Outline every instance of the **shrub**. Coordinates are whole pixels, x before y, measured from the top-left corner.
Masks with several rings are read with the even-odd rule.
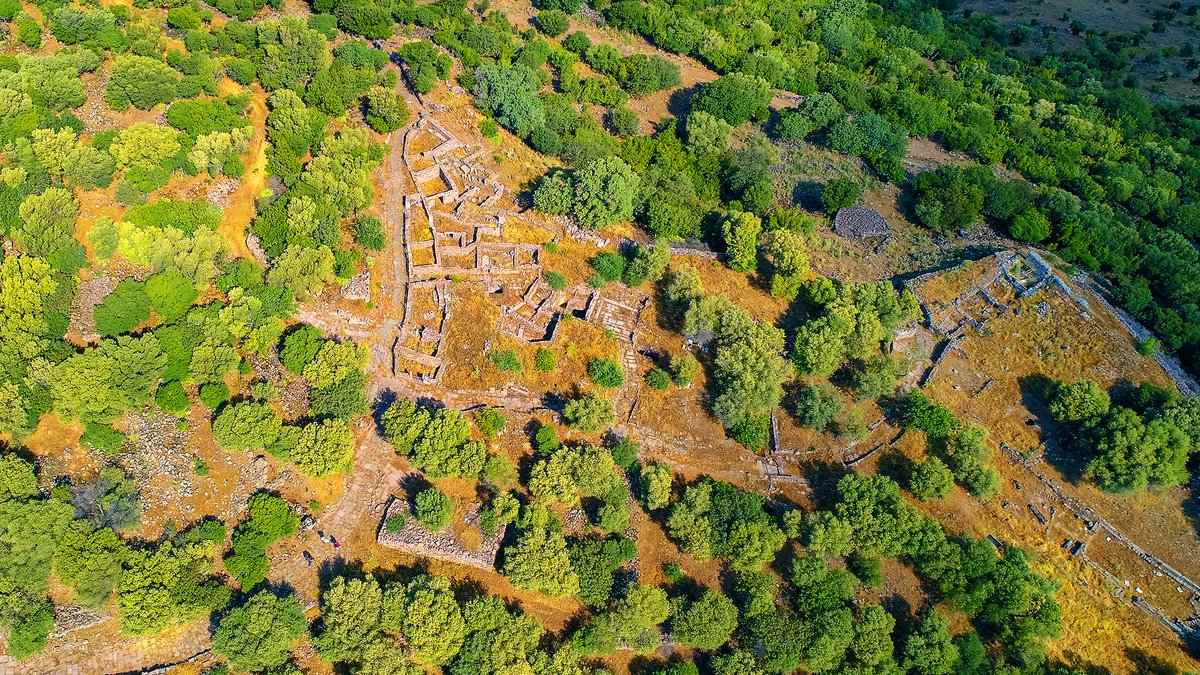
[[[405,127],[411,118],[411,112],[404,98],[397,90],[376,86],[369,90],[366,97],[366,107],[365,120],[370,127],[380,133],[387,133]]]
[[[97,331],[103,336],[109,337],[127,333],[150,318],[150,300],[145,285],[132,279],[125,279],[94,309],[94,318]]]
[[[548,36],[552,37],[556,37],[566,32],[569,27],[569,19],[564,11],[557,9],[552,9],[539,12],[536,18],[536,25],[539,31]]]
[[[913,467],[910,482],[910,488],[914,496],[923,502],[932,499],[944,499],[950,494],[954,484],[954,477],[948,466],[939,457],[931,457]]]
[[[687,387],[702,373],[702,367],[698,360],[694,355],[689,352],[680,357],[672,356],[669,367],[673,380],[678,387]]]
[[[604,282],[609,283],[620,281],[623,277],[627,262],[624,256],[617,252],[606,252],[598,255],[592,259],[591,263],[596,272],[596,276]]]
[[[1101,388],[1099,384],[1089,379],[1083,379],[1071,384],[1057,384],[1049,404],[1050,411],[1056,420],[1062,422],[1084,422],[1103,417],[1108,413],[1111,404],[1109,394]]]
[[[557,366],[557,361],[555,355],[551,350],[544,348],[539,348],[535,354],[535,359],[534,364],[537,371],[545,373],[553,372]]]
[[[608,115],[609,124],[614,134],[624,137],[629,137],[637,135],[640,125],[640,121],[636,113],[623,106],[611,108]]]
[[[545,424],[541,424],[535,433],[534,438],[534,445],[538,453],[542,455],[548,455],[552,454],[558,450],[560,445],[556,430],[553,426]]]
[[[657,391],[664,391],[668,389],[672,381],[670,374],[666,371],[660,368],[654,368],[646,374],[645,379],[648,386]]]
[[[548,272],[546,279],[547,283],[553,290],[560,291],[565,289],[567,285],[567,279],[563,274],[556,272]]]
[[[415,508],[417,520],[427,529],[432,532],[439,532],[445,529],[449,523],[453,508],[453,504],[449,496],[435,488],[429,488],[418,493],[415,499]]]
[[[211,409],[215,409],[230,400],[230,391],[227,385],[222,382],[210,382],[201,386],[199,392],[199,397],[202,402]]]
[[[822,189],[821,196],[822,205],[826,212],[832,214],[843,208],[853,206],[859,197],[860,189],[857,183],[847,178],[841,177],[830,180]]]
[[[317,328],[307,325],[301,325],[300,327],[285,337],[283,347],[280,353],[280,359],[283,365],[288,371],[298,375],[302,373],[305,367],[313,360],[324,342],[322,334]]]
[[[155,399],[160,408],[171,414],[180,415],[186,412],[190,406],[190,401],[180,382],[174,380],[159,386],[156,392]]]
[[[638,460],[638,454],[639,448],[638,444],[626,436],[612,448],[611,452],[614,462],[618,466],[624,469],[628,469],[634,465]]]
[[[85,423],[85,429],[79,442],[106,455],[112,456],[119,452],[127,437],[124,433],[117,431],[107,424]]]
[[[613,388],[622,386],[625,381],[624,374],[620,366],[614,361],[607,359],[591,359],[588,364],[588,377],[596,384],[603,387]]]
[[[516,354],[510,350],[505,350],[492,354],[489,358],[496,367],[503,372],[521,372],[523,368]]]
[[[386,246],[386,236],[382,222],[377,218],[364,216],[359,218],[355,221],[354,238],[356,242],[364,248],[371,251],[382,251]]]
[[[793,402],[792,414],[796,417],[798,424],[822,432],[828,428],[842,411],[844,407],[842,396],[832,387],[828,385],[821,385],[803,384],[795,396]]]
[[[480,431],[488,438],[494,438],[502,431],[506,428],[506,420],[502,413],[495,409],[488,407],[481,410],[477,413],[476,420],[476,424]]]
[[[396,514],[386,519],[385,524],[386,531],[390,533],[397,533],[403,530],[407,524],[407,517],[403,514]]]
[[[597,433],[606,429],[612,424],[615,418],[615,408],[613,403],[608,399],[598,396],[593,393],[589,393],[580,398],[572,400],[567,403],[563,412],[564,422],[571,428],[585,434]]]

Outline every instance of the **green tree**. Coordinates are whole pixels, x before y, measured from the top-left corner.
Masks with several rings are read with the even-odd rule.
[[[735,127],[751,119],[764,119],[768,111],[768,106],[773,92],[769,83],[758,77],[737,72],[721,76],[715,81],[704,86],[691,102],[691,110],[704,112],[722,120]]]
[[[451,588],[449,579],[441,577],[421,576],[407,584],[404,606],[404,615],[401,626],[405,640],[414,657],[420,662],[435,666],[448,664],[462,648],[467,632],[467,626]]]
[[[761,219],[752,213],[736,211],[731,211],[722,218],[722,230],[726,248],[727,262],[731,269],[740,272],[750,272],[757,268],[758,239],[762,229]]]
[[[594,383],[602,387],[613,388],[622,386],[625,380],[625,376],[619,364],[609,359],[591,359],[588,364],[588,376]]]
[[[959,657],[958,648],[952,641],[948,621],[934,610],[922,619],[917,629],[907,640],[904,647],[902,665],[906,670],[933,675],[948,675],[954,672]]]
[[[840,177],[830,180],[823,188],[821,194],[822,205],[827,213],[834,214],[841,209],[854,205],[860,193],[859,184],[848,178]]]
[[[954,477],[950,470],[942,460],[935,456],[915,465],[910,480],[910,488],[914,496],[923,501],[928,501],[932,499],[945,499],[953,489]]]
[[[1056,420],[1063,422],[1084,422],[1097,421],[1108,414],[1110,406],[1110,396],[1096,382],[1088,379],[1081,379],[1071,384],[1059,383],[1054,386],[1049,406],[1051,413]]]
[[[423,40],[407,43],[401,46],[399,54],[407,68],[406,75],[413,88],[418,92],[424,94],[431,93],[439,80],[444,80],[449,76],[452,66],[452,59],[433,43]]]
[[[415,503],[416,517],[430,532],[439,532],[445,529],[449,523],[453,508],[453,503],[449,496],[435,488],[428,488],[416,494]]]
[[[290,458],[294,464],[308,475],[322,477],[331,473],[344,473],[350,471],[354,446],[354,436],[348,421],[344,419],[328,419],[317,422],[312,422],[301,428],[298,440],[291,451]]]
[[[574,213],[584,229],[599,229],[632,219],[635,199],[639,184],[639,178],[625,162],[618,158],[610,156],[594,160],[575,173],[576,195]]]
[[[397,90],[376,86],[367,91],[365,120],[370,127],[380,133],[387,133],[406,126],[411,118],[411,112],[404,98]]]
[[[822,432],[829,428],[844,408],[844,402],[842,397],[836,389],[828,385],[816,385],[807,383],[800,386],[792,402],[793,406],[791,411],[801,425]]]
[[[285,288],[293,293],[297,299],[304,300],[318,293],[334,279],[334,255],[328,247],[308,248],[293,245],[289,245],[284,253],[275,260],[267,276],[267,283]]]
[[[123,564],[128,555],[128,548],[110,527],[95,530],[85,521],[75,521],[66,530],[58,545],[55,557],[55,570],[61,582],[75,589],[78,599],[88,606],[99,607],[107,603],[119,581],[124,570]]]
[[[504,550],[503,572],[515,586],[559,597],[575,595],[580,592],[579,579],[571,564],[566,542],[561,533],[550,529],[541,523],[534,523],[520,534],[513,545]]]
[[[550,37],[556,37],[566,32],[569,28],[569,21],[566,13],[561,10],[554,9],[540,11],[537,15],[536,20],[536,25],[539,31]]]
[[[324,338],[319,329],[303,323],[299,328],[288,334],[284,339],[282,348],[280,352],[280,359],[284,367],[289,371],[298,375],[302,373],[307,365],[314,359],[324,343]]]
[[[94,314],[96,329],[102,336],[111,337],[131,331],[140,324],[150,319],[151,302],[145,285],[132,279],[125,279],[118,284],[112,293],[107,296],[95,307]]]
[[[368,646],[377,640],[381,629],[381,617],[383,606],[383,592],[376,580],[369,576],[365,579],[338,577],[333,579],[321,594],[321,611],[323,630],[312,640],[324,660],[338,662],[357,662],[365,656]]]
[[[131,104],[140,109],[147,110],[157,105],[168,103],[177,96],[178,73],[161,61],[148,57],[129,54],[118,56],[114,59],[106,90],[106,98],[113,108],[123,110]]]
[[[727,642],[738,624],[738,610],[730,599],[713,591],[706,591],[700,599],[693,601],[683,600],[675,602],[672,607],[669,628],[672,638],[678,643],[704,651],[715,650]]]
[[[280,597],[269,591],[263,590],[253,595],[242,605],[233,609],[221,617],[213,634],[213,651],[227,660],[231,667],[237,670],[254,672],[281,667],[290,660],[292,647],[306,631],[307,623],[302,606],[294,595]]]
[[[599,433],[611,426],[615,419],[615,409],[613,403],[609,400],[590,392],[581,397],[567,402],[562,414],[565,424],[571,428],[582,433],[589,434]]]

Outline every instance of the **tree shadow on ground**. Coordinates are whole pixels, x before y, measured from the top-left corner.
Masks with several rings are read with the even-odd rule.
[[[1040,440],[1045,446],[1043,457],[1045,461],[1059,471],[1070,484],[1079,484],[1084,478],[1090,454],[1077,427],[1055,421],[1048,407],[1056,382],[1052,379],[1040,374],[1023,376],[1017,381],[1021,392],[1021,403],[1031,415],[1023,423],[1038,430]],[[1018,451],[1030,450],[1026,448],[1017,448]]]

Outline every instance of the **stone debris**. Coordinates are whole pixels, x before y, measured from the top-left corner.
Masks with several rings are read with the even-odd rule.
[[[213,182],[206,193],[206,199],[210,202],[224,208],[228,206],[231,197],[241,183],[237,179],[225,178]]]
[[[370,270],[364,270],[364,271],[348,280],[341,288],[341,296],[348,300],[355,300],[370,301],[371,296],[370,283]]]
[[[495,537],[483,538],[478,550],[469,550],[460,545],[450,529],[437,533],[431,532],[418,522],[405,500],[394,499],[385,512],[383,522],[394,515],[403,515],[406,519],[406,526],[400,532],[388,532],[385,523],[381,525],[376,539],[382,545],[431,558],[470,566],[486,570],[492,570],[506,529],[504,525],[499,526]],[[478,521],[481,508],[476,504],[464,518],[463,523],[478,528]]]
[[[94,308],[116,288],[117,280],[110,276],[107,275],[81,282],[72,303],[72,307],[68,331],[77,331],[84,342],[97,342],[101,337],[96,330],[94,318]]]
[[[78,605],[70,604],[56,604],[53,607],[55,626],[52,637],[61,637],[71,632],[103,623],[111,618],[111,615],[105,612],[91,609]]]
[[[186,436],[178,431],[179,420],[174,416],[159,412],[131,415],[126,428],[128,439],[117,461],[122,465],[142,490],[152,490],[158,500],[169,503],[175,502],[185,507],[185,499],[195,494],[193,482],[196,451],[190,444]]]
[[[834,219],[834,229],[840,236],[854,240],[859,240],[872,237],[885,236],[890,235],[890,226],[881,214],[871,209],[863,207],[847,207],[839,210]]]

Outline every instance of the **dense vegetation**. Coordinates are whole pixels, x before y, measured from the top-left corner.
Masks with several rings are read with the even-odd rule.
[[[612,390],[642,379],[615,360],[592,358],[580,387],[559,408],[568,439],[550,422],[531,430],[528,462],[489,442],[507,429],[503,411],[486,407],[473,415],[400,398],[377,411],[381,434],[427,482],[407,495],[412,511],[382,525],[442,532],[473,524],[502,543],[496,569],[517,589],[557,597],[579,614],[558,633],[479,587],[419,571],[322,573],[319,616],[310,624],[298,597],[272,575],[272,557],[298,529],[305,509],[265,490],[249,495],[244,514],[225,522],[207,518],[163,533],[138,531],[145,498],[120,461],[134,416],[165,415],[181,431],[196,419],[225,452],[266,454],[314,480],[351,471],[357,427],[368,427],[367,349],[297,321],[298,306],[369,268],[369,254],[387,249],[387,228],[369,212],[376,198],[372,175],[386,154],[377,134],[404,128],[412,118],[399,86],[427,95],[455,76],[490,120],[564,165],[531,186],[533,206],[593,230],[635,220],[655,241],[595,256],[592,285],[654,286],[666,322],[700,346],[643,375],[649,388],[689,387],[703,375],[711,390],[707,410],[736,440],[758,451],[769,445],[771,415],[781,405],[803,425],[854,440],[867,434],[859,402],[879,399],[928,440],[928,457],[912,467],[903,485],[920,501],[945,498],[957,485],[985,500],[1000,486],[985,435],[918,391],[894,398],[902,363],[881,347],[919,314],[914,296],[887,283],[841,283],[810,273],[808,252],[818,241],[813,223],[774,176],[782,145],[809,142],[863,160],[875,178],[904,186],[916,221],[942,235],[986,219],[1018,240],[1050,246],[1084,270],[1107,273],[1119,303],[1154,326],[1165,347],[1200,369],[1200,316],[1196,303],[1197,125],[1182,107],[1151,104],[1111,79],[1096,56],[1051,54],[1032,59],[1004,51],[1023,38],[982,18],[959,19],[926,2],[647,3],[631,0],[596,5],[610,25],[643,35],[667,51],[694,56],[722,74],[691,97],[686,114],[645,134],[629,103],[678,88],[681,68],[665,56],[621,52],[571,29],[581,2],[538,0],[537,32],[515,27],[503,14],[455,1],[314,0],[309,18],[254,18],[269,3],[250,0],[101,7],[43,0],[41,22],[12,3],[2,9],[22,55],[0,57],[0,235],[7,244],[0,265],[0,622],[16,659],[39,653],[55,625],[51,588],[86,606],[113,610],[126,637],[154,636],[181,622],[209,620],[214,654],[240,672],[297,673],[291,650],[309,640],[321,659],[358,674],[592,673],[616,649],[630,649],[656,674],[1073,672],[1044,657],[1061,624],[1053,583],[1033,571],[1023,550],[949,532],[906,499],[900,484],[885,476],[845,475],[808,512],[705,476],[686,482],[663,464],[642,463],[634,440],[615,437]],[[1146,389],[1118,406],[1092,383],[1057,386],[1049,406],[1060,423],[1077,426],[1090,477],[1107,490],[1185,483],[1189,453],[1200,445],[1195,405]],[[266,141],[267,173],[279,182],[257,196],[249,228],[270,265],[234,255],[220,207],[159,192],[173,182],[243,179],[254,142]],[[727,265],[793,305],[801,321],[790,333],[703,287],[696,267],[671,263],[667,240],[703,239],[722,251]],[[80,445],[105,467],[82,479],[42,473],[22,446],[49,415],[81,429]],[[640,551],[632,527],[646,518],[695,561],[715,561],[725,583],[707,587],[670,563],[659,586],[629,578]],[[930,596],[912,612],[859,600],[858,587],[882,583],[883,558],[914,571]],[[910,136],[926,136],[978,158],[980,166],[907,175],[901,164]],[[88,326],[72,325],[71,311],[82,279],[112,280]],[[861,185],[841,178],[821,188],[821,206],[830,213],[856,203]],[[143,121],[99,132],[80,119],[85,102]],[[388,37],[425,28],[430,40],[406,40],[395,59],[363,40]],[[115,209],[80,220],[86,193],[111,188]],[[252,124],[251,84],[268,92],[264,140]],[[508,374],[524,368],[514,351],[497,351],[490,362]],[[694,659],[663,662],[654,658],[667,637]],[[771,112],[778,91],[804,95],[801,104]],[[557,369],[554,352],[543,350],[532,365],[541,374]],[[1001,179],[988,165],[1002,162],[1025,178]],[[88,102],[86,85],[100,81],[104,100]],[[44,30],[63,48],[41,55]]]

